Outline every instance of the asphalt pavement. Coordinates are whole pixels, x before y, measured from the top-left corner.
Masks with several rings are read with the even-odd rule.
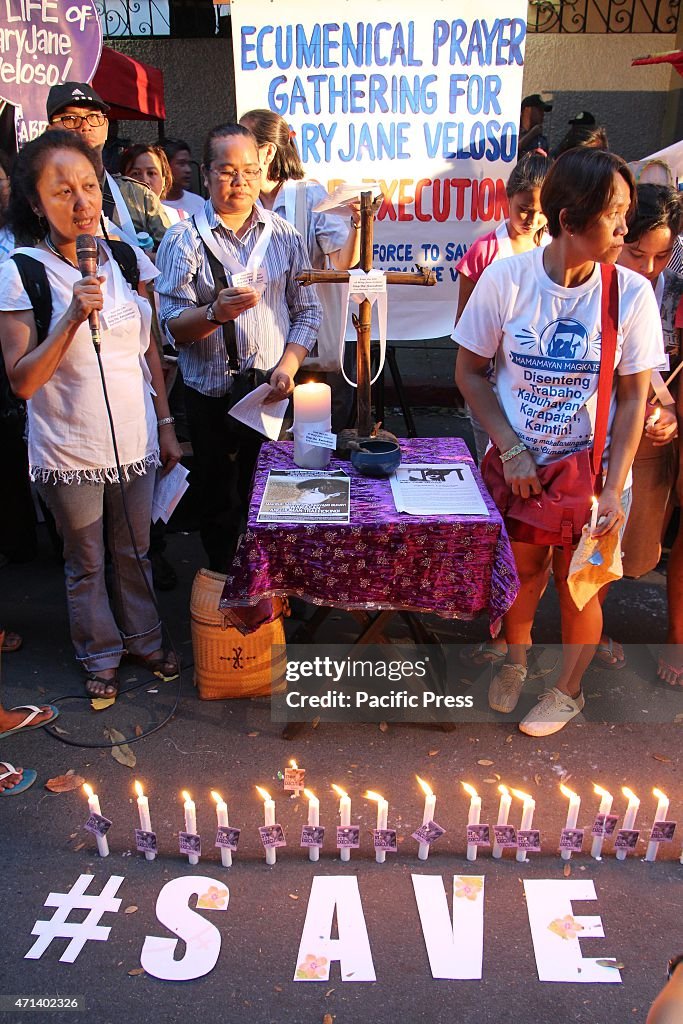
[[[35,562],[0,570],[0,622],[24,636],[23,649],[2,659],[2,703],[57,701],[61,713],[54,736],[41,729],[3,739],[2,758],[38,770],[35,786],[0,805],[3,881],[0,1021],[23,1021],[27,1011],[7,1007],[7,997],[85,997],[85,1011],[34,1009],[28,1019],[55,1022],[82,1020],[116,1024],[152,1019],[181,1024],[189,1019],[271,1024],[345,1024],[360,1020],[388,1024],[396,1019],[490,1024],[512,1020],[604,1022],[644,1021],[650,1002],[663,983],[667,958],[683,951],[681,827],[652,864],[642,860],[656,808],[655,785],[671,798],[670,820],[679,819],[683,802],[680,731],[670,693],[654,681],[653,651],[665,634],[665,577],[661,571],[614,588],[605,610],[609,632],[628,643],[628,666],[618,673],[593,667],[586,676],[587,712],[560,733],[542,742],[521,735],[514,724],[500,720],[461,724],[449,732],[425,725],[317,724],[287,743],[266,701],[201,702],[193,686],[188,594],[202,558],[196,532],[170,534],[166,553],[180,575],[176,590],[159,595],[163,614],[186,667],[179,683],[159,683],[130,667],[115,706],[95,713],[85,699],[68,638],[62,571],[44,535]],[[155,913],[157,898],[168,881],[199,875],[198,890],[230,890],[227,911],[199,910],[198,916],[219,930],[220,950],[212,971],[192,981],[163,981],[140,967],[145,937],[174,938]],[[328,977],[304,983],[292,979],[310,951],[299,948],[314,877],[357,879],[376,982],[357,981],[333,961]],[[453,896],[453,876],[485,876],[482,980],[433,979],[411,875],[441,878],[457,935],[462,935],[464,901]],[[542,951],[547,938],[527,914],[524,880],[553,880],[584,897],[570,905],[583,957],[613,960],[624,966],[606,970],[612,984],[539,981],[534,939]],[[496,823],[499,782],[532,794],[536,803],[534,825],[541,830],[541,850],[520,865],[509,851],[498,861],[483,847],[474,863],[464,857],[469,801],[461,782],[475,786],[482,799],[481,822]],[[620,788],[628,785],[641,799],[637,850],[619,862],[608,840],[602,861],[591,859],[589,838],[568,863],[559,857],[558,841],[568,811],[562,781],[582,798],[577,825],[589,830],[598,809],[595,782],[614,794],[614,811],[623,817],[626,803]],[[82,875],[93,875],[88,891],[96,898],[109,878],[119,876],[120,909],[101,914],[100,925],[111,929],[105,941],[89,939],[72,963],[59,961],[70,939],[56,923],[53,893],[66,894]],[[320,822],[328,828],[319,862],[311,864],[298,843],[308,801],[285,794],[280,776],[291,757],[306,768],[307,783],[320,799]],[[82,829],[89,812],[83,791],[49,793],[44,783],[71,770],[86,780],[99,795],[102,813],[111,820],[108,858],[98,857],[94,837]],[[267,867],[257,831],[264,815],[256,784],[270,790],[289,843]],[[229,804],[230,823],[243,829],[232,868],[223,867],[213,844],[216,820],[210,789],[218,789]],[[347,789],[352,801],[351,822],[360,826],[361,846],[345,864],[333,846],[338,806],[331,784]],[[415,775],[425,778],[437,795],[435,820],[447,830],[421,862],[412,833],[422,820],[423,799]],[[160,851],[152,863],[134,850],[135,778],[143,782]],[[397,830],[397,850],[377,865],[371,843],[377,806],[362,796],[370,788],[389,801],[388,826]],[[178,851],[178,832],[184,827],[182,789],[195,799],[203,856],[194,868]],[[429,618],[429,625],[448,646],[487,637],[487,622],[462,623]],[[420,434],[467,433],[466,424],[441,408],[417,411]],[[557,642],[557,610],[552,586],[543,600],[536,637],[542,645]],[[320,641],[345,643],[353,639],[356,623],[341,611],[328,617]],[[137,763],[129,768],[113,759],[106,730],[113,728],[128,738]],[[38,959],[25,959],[37,938],[36,921],[51,921],[55,936]],[[345,932],[345,915],[337,910],[331,934],[355,947],[364,936]],[[466,673],[464,685],[485,702],[488,673]],[[77,927],[89,911],[80,908],[67,918]],[[604,938],[584,919],[599,916]],[[515,800],[510,820],[519,825],[521,805]],[[209,958],[214,936],[196,955]],[[551,920],[567,917],[548,903]],[[576,939],[557,940],[563,954]],[[181,938],[174,959],[187,954]],[[407,641],[398,621],[393,636]],[[399,417],[387,423],[401,434]]]

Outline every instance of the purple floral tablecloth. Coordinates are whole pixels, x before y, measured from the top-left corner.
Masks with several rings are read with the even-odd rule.
[[[517,595],[519,584],[510,544],[500,515],[487,492],[464,440],[452,438],[400,440],[403,462],[467,462],[472,467],[491,516],[414,516],[396,511],[389,481],[364,478],[348,463],[333,458],[328,469],[343,469],[351,478],[351,520],[349,524],[257,524],[257,517],[269,470],[294,468],[291,442],[267,442],[262,446],[254,480],[247,528],[226,580],[220,607],[225,610],[242,605],[255,606],[261,599],[293,594],[315,605],[368,610],[392,609],[436,614],[444,618],[469,620],[487,611],[493,636],[498,630],[501,618]]]

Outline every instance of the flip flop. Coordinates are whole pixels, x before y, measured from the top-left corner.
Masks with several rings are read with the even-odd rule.
[[[20,649],[23,643],[23,639],[19,634],[12,632],[5,632],[0,649],[1,653],[11,653]]]
[[[667,662],[659,655],[657,670],[657,681],[666,683],[671,686],[678,686],[683,685],[683,665],[675,666]],[[673,681],[664,678],[659,672],[664,671],[673,677]]]
[[[603,669],[615,671],[623,669],[626,665],[626,660],[622,649],[622,655],[620,658],[615,650],[615,641],[609,637],[606,644],[598,644],[593,659]]]
[[[12,711],[27,709],[29,713],[21,723],[17,726],[0,734],[0,740],[12,734],[22,731],[28,731],[34,729],[41,728],[52,723],[58,718],[60,713],[57,707],[50,704],[43,706],[52,711],[51,717],[41,722],[31,724],[38,714],[42,712],[44,708],[33,705],[23,705],[8,709]]]
[[[24,769],[21,781],[11,788],[5,788],[0,791],[0,797],[17,795],[31,787],[37,779],[37,771],[33,769]],[[0,775],[0,782],[12,774],[17,774],[17,770],[8,762],[0,762],[0,767],[4,767],[8,770]]]

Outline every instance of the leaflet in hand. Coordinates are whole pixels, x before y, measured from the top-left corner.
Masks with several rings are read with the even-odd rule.
[[[348,204],[355,201],[359,201],[362,192],[380,193],[381,190],[376,180],[360,184],[349,184],[344,182],[337,186],[333,193],[313,207],[313,212],[319,212],[348,213]]]
[[[161,469],[157,470],[153,498],[151,519],[155,522],[161,519],[167,524],[172,514],[189,485],[187,479],[189,472],[181,463],[177,463],[167,474],[161,476]]]
[[[465,463],[448,463],[444,464],[402,464],[390,479],[394,499],[397,511],[415,515],[457,515],[490,516],[470,466]]]
[[[285,398],[271,404],[264,404],[263,399],[273,391],[270,385],[264,383],[245,396],[230,409],[229,415],[272,440],[276,441],[279,437],[284,417],[287,410],[289,399]]]

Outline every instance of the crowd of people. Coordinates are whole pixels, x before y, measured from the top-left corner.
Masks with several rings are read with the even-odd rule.
[[[130,146],[121,155],[117,173],[104,169],[108,106],[87,83],[66,83],[51,88],[47,102],[48,130],[9,162],[0,156],[0,343],[0,423],[10,456],[9,498],[0,535],[0,549],[8,559],[31,557],[36,538],[14,539],[32,518],[30,480],[55,531],[63,558],[71,637],[89,697],[116,697],[121,659],[133,657],[166,681],[180,673],[175,653],[164,648],[154,587],[163,549],[163,529],[150,525],[154,480],[181,460],[174,413],[181,409],[193,451],[193,485],[208,568],[227,572],[243,525],[260,435],[227,416],[234,402],[264,383],[270,387],[266,402],[290,397],[301,364],[313,352],[326,316],[324,291],[301,287],[296,277],[305,267],[347,269],[360,261],[359,204],[351,202],[344,216],[314,210],[326,190],[305,178],[293,131],[280,115],[259,109],[209,132],[201,159],[203,196],[193,192],[190,148],[180,140]],[[583,473],[582,454],[599,452],[600,466],[591,483],[598,497],[596,538],[620,535],[626,574],[638,577],[656,566],[672,507],[681,496],[677,436],[683,394],[669,379],[681,360],[679,316],[683,278],[667,269],[682,227],[681,203],[674,186],[637,184],[628,166],[608,149],[606,133],[585,110],[574,118],[556,153],[549,156],[542,123],[548,105],[538,94],[523,100],[519,161],[508,182],[509,217],[470,246],[459,265],[459,294],[454,299],[457,385],[467,403],[484,477],[505,515],[521,586],[499,638],[466,649],[466,661],[494,665],[489,705],[503,714],[514,711],[527,678],[535,612],[552,573],[560,601],[563,660],[556,683],[519,725],[523,732],[540,737],[561,730],[583,708],[582,678],[593,657],[615,670],[626,664],[622,645],[601,628],[606,586],[578,610],[567,585],[568,553],[579,537],[557,538],[543,501],[560,468]],[[683,684],[683,539],[679,530],[670,558],[668,642],[659,659],[658,674],[669,685]],[[55,708],[0,710],[0,732],[49,722]],[[338,428],[346,423],[351,405],[341,374],[331,373]],[[89,271],[81,276],[78,238],[96,237]],[[12,771],[0,780],[0,792],[11,792],[20,777]],[[540,372],[521,372],[520,338],[530,365]],[[22,640],[5,632],[2,649],[9,651]],[[94,317],[107,341],[100,348],[93,330]],[[531,521],[513,507],[540,509]]]

